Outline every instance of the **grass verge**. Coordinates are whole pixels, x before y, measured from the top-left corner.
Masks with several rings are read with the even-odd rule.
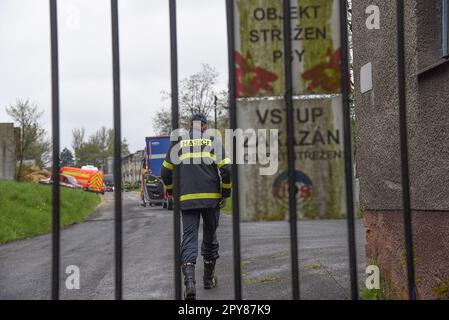
[[[224,208],[221,209],[221,212],[228,215],[232,215],[232,197],[228,197],[230,198],[227,198],[226,204]]]
[[[0,244],[43,234],[51,232],[52,222],[52,190],[51,186],[41,185],[33,183],[21,183],[9,181],[0,181]],[[61,227],[84,221],[102,200],[97,194],[78,190],[65,188],[61,188]]]

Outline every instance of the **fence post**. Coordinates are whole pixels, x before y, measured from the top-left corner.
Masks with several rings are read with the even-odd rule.
[[[176,0],[170,0],[169,3],[170,27],[170,46],[171,68],[171,93],[172,129],[175,130],[179,128],[179,110],[178,77],[178,64],[177,39]],[[181,300],[182,287],[180,269],[181,262],[180,251],[181,240],[180,235],[181,232],[180,227],[179,187],[179,166],[174,166],[173,171],[173,177],[174,183],[173,190],[174,212],[174,258],[175,266],[174,270],[175,288],[175,300]]]
[[[397,8],[396,16],[397,20],[397,44],[398,66],[398,91],[399,113],[400,139],[401,161],[402,194],[404,226],[404,231],[406,258],[407,273],[409,300],[416,300],[413,250],[412,227],[411,205],[410,194],[409,170],[408,157],[407,117],[406,102],[406,86],[405,71],[404,16],[404,4],[403,0],[396,0]]]
[[[232,193],[232,216],[233,238],[233,249],[234,271],[234,290],[235,300],[242,300],[241,271],[241,259],[240,236],[240,220],[238,172],[238,166],[236,162],[236,142],[234,136],[233,140],[232,161],[232,180],[233,184]],[[234,0],[226,0],[228,45],[228,61],[229,83],[229,101],[230,123],[231,129],[237,129],[236,90],[235,55],[234,12]]]
[[[341,74],[342,100],[343,115],[344,137],[345,171],[346,200],[347,214],[348,247],[349,251],[351,298],[356,301],[359,297],[358,288],[357,265],[356,252],[355,221],[353,184],[352,139],[352,125],[350,107],[350,100],[349,96],[350,92],[349,56],[348,43],[348,37],[347,0],[340,0],[340,23],[341,57]]]
[[[60,130],[59,97],[59,68],[58,45],[57,12],[57,0],[50,0],[50,20],[51,42],[51,69],[52,91],[52,177],[53,181],[52,188],[52,300],[59,300],[60,251],[60,188],[59,184],[60,176],[59,170]]]
[[[284,100],[286,108],[287,122],[287,151],[288,173],[288,189],[290,233],[291,260],[292,274],[292,296],[294,300],[300,299],[299,280],[298,253],[297,224],[296,182],[295,175],[295,150],[294,141],[295,129],[294,118],[293,91],[292,59],[291,30],[290,7],[290,0],[283,0],[283,26],[284,62],[285,90]]]
[[[113,70],[113,111],[114,133],[114,182],[115,186],[114,190],[115,194],[115,297],[117,301],[123,299],[122,292],[122,207],[122,198],[121,189],[122,181],[121,158],[121,121],[120,86],[120,69],[119,46],[118,6],[117,0],[111,0],[111,14],[112,36],[112,48]]]

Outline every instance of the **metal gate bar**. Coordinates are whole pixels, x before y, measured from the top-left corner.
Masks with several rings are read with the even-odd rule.
[[[350,86],[348,38],[348,19],[347,21],[348,8],[346,0],[340,0],[339,6],[340,14],[340,27],[341,49],[341,76],[343,119],[344,133],[344,147],[345,169],[346,202],[347,212],[347,226],[348,238],[350,282],[351,292],[351,298],[356,301],[359,296],[358,289],[357,266],[356,252],[354,203],[353,192],[353,183],[352,140],[352,125],[350,107]]]
[[[59,285],[60,263],[60,188],[59,184],[60,176],[59,170],[60,162],[59,158],[60,142],[60,124],[59,101],[59,74],[58,41],[57,18],[57,0],[50,0],[50,22],[51,44],[51,74],[52,106],[52,187],[52,274],[51,297],[54,301],[59,299]]]
[[[238,166],[236,162],[237,157],[236,154],[236,140],[234,136],[233,140],[232,161],[232,180],[233,184],[232,193],[232,217],[233,239],[233,251],[234,273],[234,292],[235,300],[242,300],[241,270],[241,256],[240,233],[240,214],[239,199]],[[236,90],[235,54],[234,13],[234,0],[226,0],[227,25],[228,53],[229,90],[230,129],[237,129],[237,118],[236,101],[237,97]]]
[[[290,9],[290,0],[283,0],[283,27],[284,63],[285,91],[284,100],[286,108],[287,124],[287,137],[288,187],[289,213],[290,235],[292,278],[292,296],[294,300],[300,299],[299,280],[298,255],[297,224],[297,209],[296,196],[295,161],[295,155],[294,142],[295,128],[294,124],[293,87],[292,62],[291,28]]]
[[[119,45],[118,7],[117,0],[111,0],[111,14],[112,36],[112,51],[113,73],[113,107],[114,141],[114,177],[115,209],[115,299],[120,301],[123,297],[122,282],[122,203],[122,192],[121,188],[122,182],[121,153],[121,121],[120,86],[120,68]]]
[[[397,10],[396,14],[397,22],[397,40],[398,70],[398,91],[399,113],[400,138],[401,160],[402,195],[403,207],[404,231],[406,258],[407,276],[409,299],[416,300],[413,247],[412,230],[412,218],[411,211],[410,188],[409,174],[408,153],[407,120],[406,97],[405,66],[404,21],[404,5],[403,0],[396,0]]]
[[[169,0],[170,38],[170,48],[171,70],[171,93],[172,129],[175,130],[179,128],[179,101],[178,78],[178,63],[177,40],[176,6],[176,0]],[[173,188],[174,214],[174,261],[175,299],[180,301],[182,289],[180,269],[181,262],[180,251],[181,240],[180,233],[180,218],[179,195],[179,166],[174,166],[173,171],[173,178],[174,184]]]

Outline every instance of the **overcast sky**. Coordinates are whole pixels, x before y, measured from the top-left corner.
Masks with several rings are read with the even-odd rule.
[[[110,15],[110,0],[59,0],[58,5],[60,62],[61,147],[71,147],[71,132],[73,128],[85,127],[88,135],[102,126],[112,127],[112,77]],[[131,152],[144,148],[144,137],[154,134],[151,117],[162,105],[169,105],[169,101],[162,101],[161,90],[170,91],[169,29],[168,0],[119,0],[122,114],[122,134],[129,142]],[[43,124],[51,135],[51,111],[49,16],[49,0],[0,0],[0,122],[10,122],[5,109],[19,98],[32,100],[44,111]],[[218,87],[225,88],[227,83],[227,57],[225,0],[178,0],[178,42],[180,79],[200,70],[202,63],[206,63],[216,68],[220,74]]]

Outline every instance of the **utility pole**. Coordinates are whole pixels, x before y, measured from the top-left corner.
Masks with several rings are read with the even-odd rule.
[[[214,97],[214,124],[215,124],[214,128],[217,129],[217,101],[218,99],[216,95]]]

